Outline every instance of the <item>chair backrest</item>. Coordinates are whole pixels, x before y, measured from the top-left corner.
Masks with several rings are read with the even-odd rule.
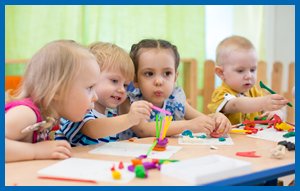
[[[198,90],[198,96],[203,96],[203,113],[207,114],[210,113],[210,112],[207,107],[208,104],[211,100],[211,96],[215,88],[215,63],[211,60],[206,60],[204,63],[204,71],[203,78],[202,78],[204,83],[203,84],[203,88]]]
[[[21,76],[5,76],[5,91],[10,90],[16,90],[19,86],[21,84],[22,78]]]
[[[181,59],[181,61],[183,64],[183,88],[186,94],[187,100],[192,106],[196,108],[197,106],[197,96],[194,96],[198,94],[197,75],[197,61],[194,59]]]
[[[191,105],[195,108],[197,108],[197,97],[202,95],[203,99],[203,110],[202,112],[206,114],[210,113],[207,106],[211,99],[211,96],[215,88],[215,76],[214,69],[215,65],[213,60],[206,60],[204,63],[203,82],[204,80],[203,87],[199,89],[197,83],[198,75],[197,68],[197,64],[196,60],[192,59],[183,59],[183,88],[186,93],[187,99]],[[271,84],[271,88],[276,92],[285,96],[294,106],[294,98],[292,94],[292,90],[295,84],[294,75],[294,63],[289,63],[288,80],[288,90],[284,93],[281,88],[282,87],[283,71],[283,66],[281,62],[275,62],[272,66],[272,79],[271,83],[268,83],[267,78],[267,64],[263,61],[258,61],[257,84],[260,80],[267,84]],[[294,111],[295,107],[287,107],[287,121],[292,123],[295,121],[294,116]]]
[[[283,94],[289,101],[293,103],[293,107],[287,107],[287,121],[290,122],[294,123],[295,121],[295,99],[293,93],[293,89],[295,85],[295,66],[294,62],[293,62],[289,64],[288,74],[288,91]]]
[[[8,75],[6,76],[5,77],[5,91],[10,90],[14,91],[15,90],[18,88],[21,83],[22,79],[22,76],[18,75]],[[26,59],[7,59],[9,60],[5,60],[5,64],[25,64],[29,61]]]

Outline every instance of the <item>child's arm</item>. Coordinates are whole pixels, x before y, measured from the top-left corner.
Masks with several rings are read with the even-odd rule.
[[[187,102],[185,104],[185,115],[184,117],[186,120],[193,119],[197,117],[206,117],[206,115],[200,112],[194,108]]]
[[[208,116],[212,117],[215,123],[215,129],[212,131],[215,132],[215,136],[221,136],[225,135],[230,131],[232,126],[230,121],[229,120],[224,114],[218,112],[210,114]]]
[[[266,120],[271,120],[275,114],[281,118],[281,120],[285,121],[284,120],[286,119],[286,115],[284,111],[282,110],[284,109],[279,109],[281,110],[271,111],[267,111],[263,113],[263,114],[259,116],[260,118],[267,117]]]
[[[251,113],[261,111],[272,111],[280,109],[285,106],[288,102],[289,101],[282,96],[277,94],[272,94],[266,96],[250,98],[251,97],[237,97],[239,98],[230,99],[226,105],[225,105],[221,111],[224,113],[235,113],[239,112],[246,113]]]
[[[46,159],[65,159],[70,157],[71,155],[71,148],[70,144],[66,141],[47,141],[39,142],[34,144],[26,142],[22,142],[13,140],[6,138],[5,139],[5,162],[10,162],[27,160]]]
[[[28,126],[36,123],[36,116],[34,112],[30,108],[26,106],[18,106],[11,109],[5,114],[5,150],[6,162],[15,161],[27,160],[40,159],[62,159],[67,158],[71,155],[70,151],[71,147],[68,142],[64,141],[48,141],[31,144],[33,132],[25,133],[21,133],[22,130]]]
[[[199,121],[194,121],[195,123],[199,123],[199,125],[203,128],[201,129],[206,128],[208,132],[216,131],[217,132],[222,135],[225,134],[227,134],[231,128],[231,124],[227,117],[221,113],[214,113],[207,115],[204,114],[198,111],[189,105],[187,101],[185,107],[186,109],[185,118],[188,119],[200,118],[199,119]],[[201,133],[202,132],[204,131],[200,129]]]
[[[215,123],[212,117],[205,115],[198,111],[193,108],[186,102],[185,109],[186,107],[186,112],[185,116],[187,120],[184,120],[172,121],[170,127],[167,132],[166,136],[171,136],[176,135],[181,133],[185,130],[190,130],[194,132],[195,133],[203,132],[204,133],[210,134],[213,130],[215,127]],[[155,137],[156,133],[155,122],[143,122],[131,128],[139,137]]]
[[[23,129],[24,129],[29,126],[34,124],[37,122],[37,118],[35,112],[30,108],[26,106],[20,105],[22,106],[17,106],[11,109],[5,113],[5,137],[14,140],[26,142],[31,142],[32,140],[32,136],[33,132],[25,133],[21,133]]]
[[[170,126],[167,132],[166,136],[170,136],[177,135],[188,129],[195,133],[205,133],[209,135],[214,129],[215,127],[213,118],[205,115],[201,116],[188,120],[184,120],[172,121]],[[156,133],[155,122],[141,122],[141,123],[131,128],[135,133],[138,137],[155,137]]]
[[[136,125],[142,121],[148,120],[150,115],[151,109],[152,104],[146,101],[135,101],[130,107],[129,113],[118,116],[109,118],[100,118],[86,122],[82,128],[81,131],[83,134],[94,139],[96,139],[104,137],[118,133],[123,131],[135,125]]]
[[[208,121],[204,121],[203,118],[199,117],[189,120],[184,120],[172,121],[168,130],[166,136],[171,136],[176,135],[181,133],[185,130],[190,130],[195,133],[205,133],[209,135],[213,130],[214,126],[214,125],[209,124],[210,122],[214,124],[214,122],[210,117],[206,116],[208,119]],[[143,122],[131,128],[135,133],[138,137],[155,137],[156,135],[156,131],[155,122]]]

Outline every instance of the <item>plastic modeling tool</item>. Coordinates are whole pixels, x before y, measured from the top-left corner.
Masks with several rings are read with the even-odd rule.
[[[171,115],[172,114],[168,111],[162,109],[153,105],[151,108],[158,111],[167,115]]]
[[[277,93],[265,85],[261,80],[260,82],[260,87],[266,89],[269,93],[274,94],[275,94]],[[289,105],[287,106],[293,107],[293,106],[290,102],[286,104]]]

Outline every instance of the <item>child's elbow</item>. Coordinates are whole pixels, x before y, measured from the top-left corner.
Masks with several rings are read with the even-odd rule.
[[[148,137],[146,133],[142,130],[137,130],[139,131],[135,131],[135,134],[139,137],[141,138]]]
[[[97,132],[93,131],[90,131],[90,130],[86,128],[82,128],[80,131],[82,134],[92,139],[98,139],[104,137],[98,133],[100,132],[95,131]]]
[[[224,106],[221,111],[223,113],[228,113],[226,114],[233,113],[239,112],[238,103],[236,101],[232,100],[231,100],[225,105]]]

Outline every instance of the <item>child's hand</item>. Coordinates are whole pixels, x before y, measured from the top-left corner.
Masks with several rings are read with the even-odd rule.
[[[261,116],[260,114],[259,118],[263,118],[263,117],[267,116],[266,120],[271,120],[275,114],[279,116],[281,119],[282,120],[286,119],[285,118],[285,115],[283,111],[279,110],[275,110],[277,111],[270,111],[264,112]]]
[[[70,144],[66,141],[65,140],[61,140],[59,141],[46,141],[40,142],[33,144],[34,146],[33,151],[35,152],[34,159],[66,159],[70,157],[71,157],[71,148]]]
[[[228,133],[229,132],[231,128],[231,124],[227,117],[223,114],[218,112],[219,113],[210,114],[209,116],[213,119],[215,123],[215,127],[213,131],[215,134],[215,135],[219,137],[224,135]]]
[[[195,118],[188,121],[188,125],[187,129],[191,130],[192,132],[199,133],[206,133],[208,136],[213,131],[215,127],[215,123],[213,119],[210,117],[206,115],[202,115],[200,116]]]
[[[272,94],[270,95],[264,96],[263,99],[264,99],[262,103],[263,103],[263,110],[266,111],[271,111],[278,110],[285,106],[289,101],[285,98],[282,96],[278,94]]]
[[[143,121],[149,120],[150,118],[152,104],[149,102],[141,100],[142,101],[139,101],[133,102],[130,108],[130,110],[128,114],[129,122],[130,122],[132,126],[136,125]]]

